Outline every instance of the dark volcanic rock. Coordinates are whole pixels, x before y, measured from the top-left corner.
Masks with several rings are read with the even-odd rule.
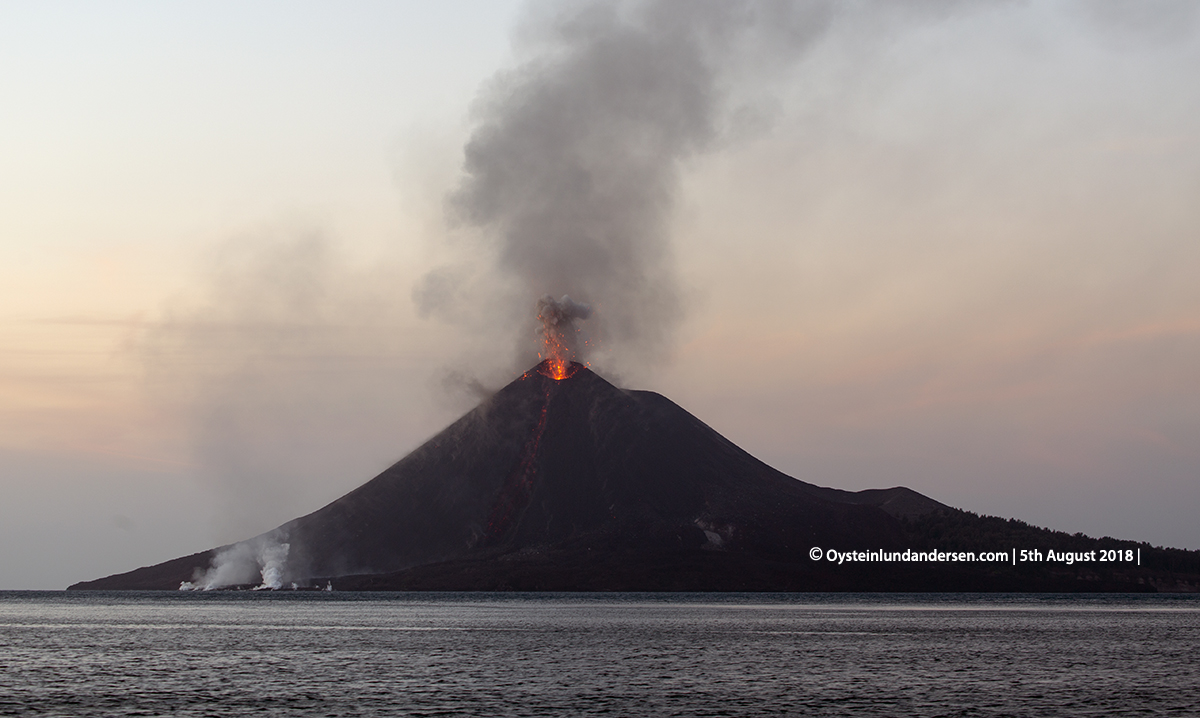
[[[791,555],[817,545],[863,548],[899,547],[904,535],[896,516],[938,508],[942,505],[906,489],[856,494],[804,484],[767,466],[667,399],[652,392],[621,390],[579,364],[570,378],[556,381],[535,368],[517,379],[377,477],[320,510],[279,527],[272,534],[291,544],[287,579],[390,573],[417,566],[501,555],[531,547],[586,544],[592,552],[715,550],[765,557]],[[216,550],[72,587],[99,589],[134,588],[175,588],[207,567]]]
[[[952,509],[906,488],[849,492],[800,482],[767,466],[664,397],[651,392],[621,390],[577,363],[570,378],[555,381],[536,366],[374,479],[318,511],[288,523],[252,541],[289,543],[284,582],[368,590],[1143,590],[1179,583],[1178,568],[1186,564],[1181,586],[1195,585],[1195,552],[1185,552],[1158,578],[1129,574],[1032,571],[1027,567],[890,564],[837,565],[809,560],[810,547],[849,549],[963,548],[988,551],[1057,538],[1023,524],[999,534],[987,518]],[[173,589],[205,572],[223,549],[214,550],[70,587],[74,589]]]

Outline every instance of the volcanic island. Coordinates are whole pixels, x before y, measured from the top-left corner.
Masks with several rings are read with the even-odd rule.
[[[550,358],[530,369],[375,478],[321,509],[252,539],[72,586],[68,590],[309,589],[408,591],[1140,591],[1200,591],[1200,552],[1053,531],[955,509],[905,487],[850,492],[796,480],[757,459],[657,392],[619,389],[583,364]],[[1012,551],[1013,561],[966,562],[955,556]],[[1015,560],[1020,550],[1039,551],[1042,560]],[[851,560],[830,560],[830,549]]]

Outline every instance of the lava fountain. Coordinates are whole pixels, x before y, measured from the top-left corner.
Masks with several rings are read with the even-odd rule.
[[[556,380],[563,380],[573,375],[581,365],[576,360],[579,329],[576,324],[576,320],[584,320],[591,316],[592,310],[589,305],[576,302],[566,295],[557,300],[546,294],[537,303],[537,316],[541,324],[539,331],[543,341],[539,356],[542,362],[539,366],[540,372]]]

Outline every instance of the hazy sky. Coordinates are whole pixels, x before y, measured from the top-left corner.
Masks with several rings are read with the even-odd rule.
[[[513,228],[560,226],[559,199],[536,212],[492,207],[492,196],[544,197],[559,182],[551,138],[582,125],[530,112],[533,80],[571,78],[572,36],[546,31],[591,3],[460,2],[433,3],[3,3],[0,16],[0,588],[56,588],[249,537],[319,507],[372,477],[476,402],[472,379],[494,388],[513,378],[539,293],[572,291],[598,301],[596,370],[624,386],[660,391],[772,466],[805,481],[851,489],[905,485],[957,507],[1065,530],[1199,549],[1200,545],[1200,89],[1200,6],[1190,2],[850,2],[793,4],[795,24],[703,45],[701,71],[654,74],[653,98],[700,77],[706,92],[701,125],[656,119],[655,165],[628,165],[592,133],[585,138],[624,196],[621,230],[652,243],[628,256],[655,282],[616,296],[563,270],[542,290]],[[606,128],[642,99],[615,73],[604,75],[582,126]],[[537,180],[497,180],[491,160],[512,149]],[[674,24],[647,22],[638,36],[655,56]],[[663,303],[639,316],[619,297]],[[605,32],[626,29],[619,13]]]

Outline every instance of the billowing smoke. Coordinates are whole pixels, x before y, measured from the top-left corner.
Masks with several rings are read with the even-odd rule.
[[[265,536],[238,543],[219,551],[213,558],[208,569],[203,571],[198,570],[192,581],[181,583],[179,590],[211,590],[235,586],[245,586],[257,583],[255,590],[276,589],[283,588],[290,545],[273,536]]]
[[[449,197],[450,215],[482,244],[468,246],[460,263],[432,271],[418,285],[413,295],[423,313],[461,321],[465,307],[500,306],[507,322],[528,321],[528,301],[542,294],[575,296],[597,308],[592,334],[602,356],[626,365],[664,356],[684,310],[673,262],[668,227],[684,164],[728,135],[738,65],[758,70],[781,58],[794,58],[818,37],[830,21],[833,3],[732,0],[587,0],[580,2],[537,4],[517,36],[522,61],[514,70],[498,74],[481,95],[477,126],[464,151],[464,181]]]

